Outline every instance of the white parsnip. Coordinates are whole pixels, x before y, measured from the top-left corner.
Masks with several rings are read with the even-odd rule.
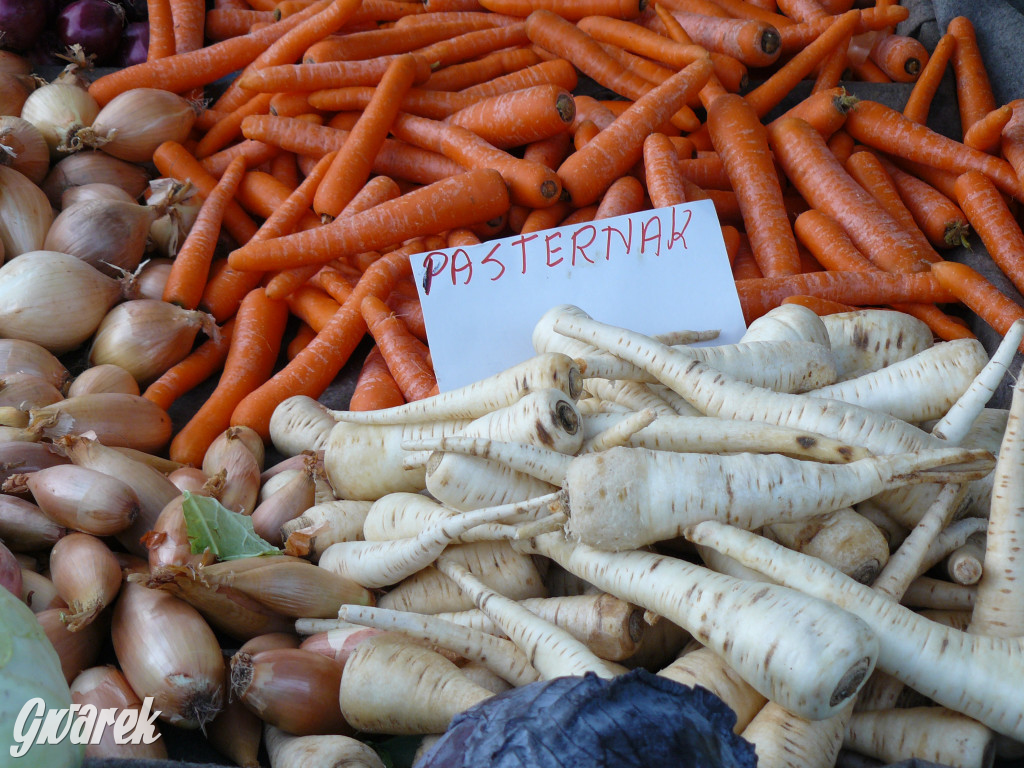
[[[635,411],[648,408],[660,415],[676,413],[675,409],[658,394],[652,391],[646,383],[622,379],[615,380],[595,377],[585,379],[584,386],[585,394],[601,399],[619,404],[630,410]]]
[[[614,447],[628,445],[632,437],[655,421],[659,414],[654,409],[646,408],[629,414],[613,422],[604,430],[594,434],[586,440],[578,453],[596,453]]]
[[[455,664],[439,654],[398,633],[385,633],[363,641],[355,650],[346,663],[340,686],[339,700],[345,720],[359,731],[370,733],[401,735],[443,733],[455,715],[492,696],[491,692],[470,681]]]
[[[872,632],[861,620],[820,600],[805,598],[793,590],[765,583],[741,581],[676,558],[641,551],[607,552],[570,542],[558,534],[549,534],[518,545],[556,560],[561,566],[623,600],[640,605],[686,629],[696,639],[722,656],[737,673],[765,696],[806,717],[819,720],[833,715],[859,688],[873,668],[877,644]]]
[[[879,641],[878,667],[943,706],[978,720],[993,730],[1016,739],[1024,738],[1024,702],[1018,694],[1024,684],[1024,668],[1017,662],[1024,651],[1023,638],[1002,638],[965,633],[929,620],[845,576],[822,562],[788,550],[752,533],[711,521],[695,525],[687,535],[693,541],[707,545],[739,559],[747,565],[793,588],[833,603],[871,625]]]
[[[726,663],[722,656],[704,646],[680,654],[673,662],[658,671],[657,674],[689,686],[701,686],[711,691],[726,703],[738,718],[733,730],[739,734],[767,701],[764,695],[757,691]]]
[[[551,679],[567,675],[582,675],[591,672],[603,678],[612,678],[622,670],[612,663],[602,659],[569,633],[555,625],[538,617],[520,604],[490,589],[463,566],[445,554],[438,559],[438,568],[458,585],[474,602],[478,608],[500,627],[504,633],[527,657],[543,679]]]
[[[336,499],[312,506],[299,516],[281,526],[286,554],[305,557],[316,563],[324,551],[332,544],[339,541],[358,540],[362,538],[363,526],[372,503],[364,500]]]
[[[506,541],[485,541],[449,546],[445,551],[445,557],[459,562],[491,589],[513,600],[546,596],[542,579],[533,558],[517,551]],[[465,610],[474,607],[473,600],[461,593],[453,582],[431,565],[397,584],[380,597],[377,603],[380,607],[431,614],[440,612]]]
[[[842,741],[845,748],[891,764],[912,758],[960,768],[987,768],[992,765],[995,754],[995,738],[992,731],[974,719],[942,707],[922,706],[874,710],[853,713]]]
[[[395,407],[368,411],[334,411],[335,418],[354,423],[375,424],[394,424],[446,420],[471,420],[511,404],[532,391],[551,388],[560,390],[573,401],[579,398],[582,388],[582,378],[578,365],[570,356],[554,352],[539,354],[494,375],[453,390]]]
[[[923,350],[913,356],[868,373],[807,392],[810,396],[827,398],[860,405],[912,423],[917,423],[943,416],[968,389],[990,360],[984,346],[978,339],[968,338],[939,343]]]
[[[880,369],[911,356],[931,346],[934,338],[933,333],[927,324],[911,315],[899,311],[880,309],[861,309],[848,312],[830,314],[821,318],[824,325],[838,366],[840,379],[849,378]]]
[[[804,341],[818,344],[831,349],[831,341],[826,326],[821,317],[811,310],[799,304],[781,304],[751,321],[740,340],[742,342],[765,341]]]
[[[979,582],[970,631],[1000,637],[1020,637],[1024,635],[1024,560],[1021,555],[1021,543],[1024,538],[1024,435],[1024,367],[1018,373],[1012,396],[1007,423],[993,474],[993,488],[987,529],[983,573]]]
[[[294,456],[308,450],[323,450],[328,435],[336,420],[328,408],[315,399],[305,395],[295,395],[284,400],[274,408],[269,424],[269,431],[272,444],[283,456]]]
[[[393,585],[430,565],[454,539],[480,524],[497,522],[520,512],[521,506],[514,503],[483,508],[454,515],[427,525],[416,537],[381,541],[344,541],[333,544],[324,551],[319,560],[320,567],[369,588],[378,588]]]
[[[503,679],[515,686],[525,685],[540,679],[539,673],[516,645],[507,639],[476,629],[454,623],[436,615],[427,615],[370,607],[347,605],[339,609],[339,619],[387,631],[400,632],[454,652],[463,658],[479,662]]]
[[[982,412],[1005,377],[1009,367],[1024,337],[1024,318],[1013,323],[985,366],[968,389],[932,427],[930,433],[955,444],[960,444]]]
[[[387,493],[398,491],[421,491],[426,487],[425,468],[421,465],[406,467],[403,463],[408,454],[402,447],[403,442],[411,439],[455,434],[466,426],[470,421],[463,419],[409,424],[404,423],[381,425],[339,421],[332,427],[324,445],[324,462],[327,476],[338,497],[373,501]]]
[[[435,452],[429,458],[424,468],[425,488],[436,499],[457,509],[467,510],[498,505],[532,497],[555,490],[554,486],[530,475],[516,471],[508,466],[475,457]],[[528,393],[512,404],[492,411],[467,425],[457,434],[536,445],[567,454],[577,453],[583,442],[581,417],[574,403],[559,390],[547,388]]]
[[[977,585],[961,585],[947,580],[926,576],[918,576],[907,588],[900,602],[905,606],[916,609],[959,610],[973,610],[975,600]]]
[[[335,734],[296,736],[287,733],[269,724],[264,727],[264,739],[272,768],[308,768],[312,765],[351,768],[386,768],[374,749],[367,744],[353,737]]]
[[[634,654],[652,627],[641,608],[606,593],[525,599],[518,602],[532,613],[547,621],[564,629],[586,645],[599,657],[612,661],[621,661]],[[503,637],[502,629],[478,608],[472,610],[437,615],[454,623]]]
[[[962,545],[950,552],[946,559],[946,570],[950,577],[955,583],[968,585],[978,583],[983,573],[983,565],[986,546],[986,539],[985,530],[983,529],[970,535]],[[969,520],[982,522],[981,518],[969,518]]]
[[[869,456],[870,452],[861,447],[844,443],[813,432],[764,423],[742,421],[706,416],[659,415],[650,425],[632,435],[626,445],[657,450],[699,453],[777,453],[795,458],[808,459],[828,463],[844,463]],[[584,439],[589,440],[599,432],[622,420],[625,416],[617,414],[592,414],[583,419]]]

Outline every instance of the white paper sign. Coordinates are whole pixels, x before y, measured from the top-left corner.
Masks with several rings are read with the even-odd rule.
[[[709,200],[688,203],[490,241],[473,246],[425,252],[413,257],[413,267],[422,305],[432,359],[441,392],[487,377],[533,356],[532,329],[544,313],[557,304],[575,304],[597,320],[649,334],[681,330],[720,330],[716,344],[737,342],[746,328],[715,209]]]

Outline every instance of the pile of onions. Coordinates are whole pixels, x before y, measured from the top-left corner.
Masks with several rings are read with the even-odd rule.
[[[80,150],[87,145],[86,130],[90,128],[100,111],[99,104],[86,89],[75,83],[53,81],[42,86],[31,92],[22,107],[20,116],[36,126],[42,134],[50,150],[51,158],[55,160]]]
[[[23,174],[0,164],[0,244],[7,259],[32,251],[41,249],[53,220],[53,211],[47,197],[39,187]]]

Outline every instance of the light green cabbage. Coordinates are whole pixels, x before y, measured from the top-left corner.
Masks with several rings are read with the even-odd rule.
[[[76,768],[84,762],[85,744],[75,744],[67,737],[56,744],[32,745],[24,756],[13,758],[11,748],[20,746],[14,731],[19,715],[27,702],[40,697],[43,701],[46,713],[55,709],[67,710],[72,704],[69,687],[64,678],[57,654],[31,610],[7,590],[0,587],[0,765],[21,768]]]

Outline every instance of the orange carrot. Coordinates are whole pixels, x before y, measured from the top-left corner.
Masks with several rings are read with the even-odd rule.
[[[633,176],[627,175],[615,180],[608,188],[602,197],[594,216],[595,220],[629,214],[643,209],[645,200],[645,189],[643,184]]]
[[[838,43],[854,31],[859,18],[859,11],[851,11],[836,18],[810,43],[777,69],[760,85],[744,95],[759,117],[763,117],[776,105],[834,49]]]
[[[407,53],[415,49],[467,31],[467,24],[460,22],[439,22],[417,26],[414,30],[395,26],[327,38],[313,45],[304,53],[303,62],[307,64],[359,60],[391,54]]]
[[[1002,155],[1013,167],[1022,185],[1024,185],[1024,100],[1015,100],[1011,103],[1013,107],[1013,115],[1002,131],[1000,142],[1000,151]]]
[[[167,411],[181,397],[192,390],[222,368],[227,355],[236,320],[233,316],[220,326],[216,335],[204,341],[183,359],[165,371],[162,375],[147,386],[141,395]]]
[[[521,89],[483,99],[448,116],[446,122],[469,129],[486,141],[501,149],[517,147],[562,133],[567,133],[575,115],[576,103],[570,91],[553,84],[543,84]]]
[[[270,23],[276,20],[274,12],[257,10],[248,8],[213,8],[206,11],[205,26],[205,35],[208,40],[219,41],[233,37],[247,34],[254,23]]]
[[[755,19],[722,18],[672,11],[675,17],[693,41],[708,50],[728,55],[751,67],[768,67],[776,62],[781,52],[779,31],[775,26]]]
[[[989,178],[976,171],[970,171],[958,176],[956,183],[957,201],[971,225],[979,235],[993,261],[1020,292],[1024,290],[1024,233],[1010,209]]]
[[[368,181],[341,212],[342,216],[366,210],[379,203],[399,196],[400,191],[396,182],[386,176],[377,176]],[[317,273],[319,265],[309,265],[280,271],[266,283],[267,294],[273,298],[284,298]],[[312,196],[333,160],[334,153],[329,153],[304,180],[304,186],[295,195],[294,205],[305,204],[308,208],[312,203]]]
[[[228,113],[207,130],[196,144],[194,151],[195,157],[200,160],[223,148],[236,139],[240,133],[240,128],[243,117],[253,114],[266,114],[270,108],[272,94],[257,94],[233,111]]]
[[[341,304],[321,289],[312,285],[307,284],[300,286],[290,293],[285,300],[291,313],[306,324],[315,332],[319,332],[327,323]]]
[[[607,128],[601,132],[582,149],[570,155],[559,167],[558,174],[573,204],[579,207],[595,202],[612,182],[627,171],[642,158],[644,139],[700,90],[710,77],[712,69],[710,58],[706,57],[687,66],[637,100]]]
[[[469,60],[479,56],[512,46],[524,45],[528,42],[524,24],[518,23],[471,31],[418,48],[412,51],[426,60],[433,70]]]
[[[988,175],[1000,190],[1019,200],[1024,200],[1024,191],[1012,167],[1005,160],[971,148],[906,118],[899,112],[876,101],[863,99],[849,112],[844,128],[855,140],[881,151],[958,174],[971,170],[978,170]]]
[[[316,190],[313,201],[313,209],[322,216],[336,218],[366,182],[372,170],[373,162],[397,114],[401,97],[411,86],[415,76],[417,64],[415,55],[403,55],[393,60],[382,77],[373,97],[351,131]]]
[[[308,92],[300,91],[279,91],[271,95],[269,114],[296,117],[313,114],[321,116],[319,111],[309,103]]]
[[[588,15],[603,15],[623,19],[631,19],[639,17],[646,4],[643,0],[587,0],[583,2],[576,0],[509,0],[477,0],[481,5],[491,12],[507,14],[512,16],[527,17],[534,9],[541,8],[557,14],[568,21],[575,22]]]
[[[303,21],[307,13],[311,16],[316,5],[306,11],[274,23],[261,30],[206,46],[195,51],[167,56],[116,70],[98,78],[89,85],[89,92],[102,106],[126,90],[143,87],[160,88],[180,94],[197,87],[204,86],[243,68],[254,60],[264,49]]]
[[[978,45],[973,24],[966,16],[957,16],[949,21],[946,31],[957,39],[952,56],[952,64],[956,82],[957,102],[961,121],[962,135],[966,135],[968,129],[978,120],[995,109],[997,105],[982,53]]]
[[[294,153],[289,152],[280,154],[271,160],[269,167],[269,173],[284,185],[293,191],[301,182],[300,174]]]
[[[242,399],[231,414],[231,424],[246,425],[256,430],[265,440],[269,439],[269,422],[274,409],[286,398],[300,394],[315,398],[319,397],[340,371],[366,333],[366,325],[358,308],[367,295],[386,296],[397,280],[411,273],[410,253],[399,249],[375,261],[365,272],[356,288],[318,335],[284,367]]]
[[[497,148],[467,129],[457,126],[401,112],[392,123],[392,134],[397,138],[446,156],[467,168],[489,168],[498,170],[509,186],[511,202],[537,207],[553,204],[562,192],[562,186],[558,174],[545,166],[524,160]],[[476,220],[487,220],[497,213]]]
[[[248,70],[295,62],[310,45],[338,31],[359,7],[361,0],[332,0],[326,4],[316,3],[286,19],[302,18],[302,21],[273,42],[244,68]],[[251,96],[240,84],[237,77],[214,103],[214,108],[228,110],[236,108]]]
[[[966,238],[970,230],[970,225],[963,212],[954,201],[920,177],[904,171],[881,156],[881,162],[895,185],[905,205],[910,211],[918,225],[935,248],[944,249],[966,244]]]
[[[978,119],[969,127],[963,137],[964,145],[985,152],[994,152],[1000,145],[1002,131],[1013,115],[1013,104],[1005,104],[997,108]]]
[[[233,161],[202,204],[196,218],[174,260],[162,296],[163,300],[192,310],[197,308],[207,282],[210,268],[228,202],[232,200],[244,171],[244,163],[240,158]]]
[[[288,360],[291,360],[315,338],[316,332],[304,322],[299,322],[298,326],[286,346],[285,353]]]
[[[668,136],[660,133],[651,133],[645,138],[643,146],[643,159],[648,192],[652,205],[656,208],[672,206],[686,201],[685,189],[679,165],[678,152]]]
[[[732,273],[735,280],[745,280],[762,278],[763,276],[754,258],[747,237],[740,232],[740,239],[738,247],[731,263]]]
[[[741,91],[746,89],[749,82],[747,68],[744,64],[734,57],[716,52],[709,52],[714,64],[714,72],[713,77],[709,79],[709,85],[716,87],[720,86],[730,91]],[[685,46],[694,45],[693,41],[679,22],[665,5],[658,2],[655,6],[656,14],[663,30],[658,30],[656,34],[663,35],[678,44]],[[656,31],[652,26],[650,31]]]
[[[707,123],[712,141],[720,156],[738,201],[751,247],[763,274],[768,277],[800,272],[798,249],[786,211],[781,187],[768,144],[767,132],[754,111],[743,97],[737,94],[726,93],[716,98],[708,108]]]
[[[948,303],[957,298],[950,288],[941,284],[936,275],[929,272],[895,274],[882,271],[837,271],[828,270],[776,277],[767,277],[751,280],[736,280],[736,286],[745,319],[749,323],[780,304],[785,297],[795,295],[810,295],[859,306],[905,302]]]
[[[837,18],[852,10],[849,8],[837,14],[828,14],[779,28],[780,46],[783,55],[795,54],[810,44],[822,34]],[[909,9],[901,5],[892,4],[885,6],[879,5],[856,9],[859,14],[858,22],[852,31],[855,36],[874,31],[880,31],[895,26],[909,17]],[[852,60],[858,58],[853,55]]]
[[[371,250],[412,237],[441,232],[450,228],[492,218],[506,211],[509,205],[508,190],[500,173],[490,168],[473,170],[417,189],[350,217],[339,218],[319,228],[269,240],[250,243],[228,255],[229,264],[235,269],[248,270],[278,269],[320,263]]]
[[[476,59],[451,65],[433,72],[423,84],[427,89],[456,91],[540,63],[540,58],[533,50],[525,47],[514,47],[493,52]]]
[[[239,307],[233,336],[218,384],[192,417],[170,442],[169,455],[176,461],[199,466],[208,447],[218,435],[230,426],[231,413],[240,401],[269,378],[276,363],[288,317],[288,311],[286,302],[268,299],[262,288],[256,288],[247,295]]]
[[[944,261],[931,264],[931,272],[943,286],[987,324],[1003,336],[1014,322],[1024,317],[1024,308],[1004,293],[988,279],[968,265],[951,261]],[[1018,349],[1024,353],[1024,342]]]
[[[406,402],[378,347],[374,345],[365,358],[356,381],[348,406],[349,410],[357,411],[376,410],[400,405]]]
[[[935,95],[940,85],[956,45],[956,39],[952,34],[946,33],[937,42],[927,62],[922,69],[908,97],[903,110],[904,116],[916,123],[925,124]]]
[[[785,118],[768,126],[770,144],[787,177],[811,206],[820,210],[839,222],[861,252],[878,265],[898,271],[919,271],[925,269],[928,255],[919,252],[915,242],[889,214],[848,174],[828,148],[823,139],[809,124],[798,118]]]
[[[788,16],[776,11],[780,10],[775,0],[762,0],[763,6],[749,0],[714,0],[714,2],[725,10],[733,17],[759,20],[777,27],[787,26],[796,22]]]
[[[327,88],[350,86],[372,86],[379,82],[395,55],[379,55],[369,59],[353,61],[338,61],[321,63],[287,64],[266,67],[258,70],[242,72],[238,80],[246,90],[274,93],[284,91],[312,91]],[[426,80],[430,73],[429,66],[423,61],[416,77],[417,83]]]
[[[280,153],[280,148],[272,145],[250,139],[246,139],[235,143],[208,156],[199,161],[201,166],[213,177],[218,177],[222,175],[228,164],[237,158],[241,158],[249,169],[257,168],[267,163]],[[317,116],[309,115],[302,118],[312,120]]]
[[[852,153],[844,165],[845,169],[865,190],[869,192],[902,227],[907,234],[915,239],[919,253],[927,256],[930,261],[937,261],[940,257],[933,249],[927,238],[918,226],[911,212],[904,203],[894,182],[876,154],[868,150],[860,150]]]
[[[373,295],[367,295],[360,304],[360,310],[369,331],[387,364],[406,401],[414,401],[438,393],[436,377],[428,362],[426,345],[410,333],[408,329],[381,299]]]
[[[852,311],[859,308],[852,305],[846,304],[815,296],[797,295],[788,296],[782,300],[781,304],[797,304],[810,309],[820,316]]]
[[[531,42],[570,62],[579,70],[599,84],[628,99],[635,100],[651,89],[652,84],[641,76],[624,68],[609,54],[603,49],[598,41],[567,19],[547,10],[535,10],[526,17],[526,31]]]
[[[413,287],[414,295],[410,296],[395,289],[387,298],[386,303],[395,316],[402,320],[412,334],[425,343],[427,342],[427,333],[421,304]]]
[[[177,142],[167,141],[158,146],[153,155],[153,162],[159,172],[165,177],[191,182],[205,198],[210,195],[217,181],[183,145]],[[244,244],[256,233],[257,225],[234,200],[228,202],[224,212],[223,226],[238,244]]]
[[[147,52],[147,61],[152,61],[173,55],[175,43],[170,0],[147,0],[147,13],[149,28],[149,40]]]
[[[197,50],[203,47],[205,22],[206,6],[205,0],[171,0],[170,4],[175,42],[175,53],[184,53]]]
[[[827,140],[844,125],[847,114],[859,100],[856,96],[849,94],[844,87],[835,87],[814,91],[785,112],[778,119],[785,117],[799,117],[809,123]]]
[[[928,60],[928,51],[918,39],[909,36],[893,33],[883,34],[878,37],[869,54],[871,60],[894,82],[915,82]]]

